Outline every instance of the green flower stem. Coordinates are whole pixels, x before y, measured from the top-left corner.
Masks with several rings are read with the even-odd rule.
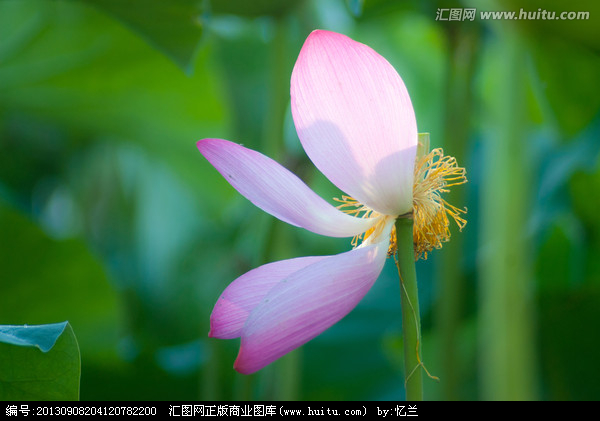
[[[415,265],[413,238],[413,218],[400,218],[396,220],[397,252],[396,263],[400,279],[401,304],[402,312],[402,324],[404,347],[404,357],[406,400],[411,401],[419,401],[423,399],[423,382],[420,356],[421,352],[421,344],[419,307],[417,281]]]

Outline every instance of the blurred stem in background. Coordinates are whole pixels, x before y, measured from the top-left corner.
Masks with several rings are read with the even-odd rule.
[[[235,69],[229,79],[233,101],[243,105],[232,108],[239,113],[234,120],[244,123],[239,125],[237,134],[243,142],[249,142],[262,153],[286,165],[283,144],[284,121],[289,100],[289,84],[291,69],[289,63],[290,55],[288,49],[288,29],[285,15],[264,16],[262,29],[264,33],[256,43],[252,45],[253,50],[248,51],[244,38],[231,39],[224,49],[228,51],[223,60],[226,72]],[[297,352],[296,350],[255,374],[247,376],[235,373],[231,399],[242,401],[253,400],[297,400],[298,387]],[[258,222],[264,229],[264,234],[255,239],[256,246],[252,251],[250,266],[254,268],[266,263],[289,258],[294,254],[292,248],[294,243],[290,237],[291,231],[279,221],[265,213],[258,213],[256,221],[252,221],[250,225],[255,226]],[[215,386],[224,383],[223,379],[229,378],[233,370],[230,364],[218,365],[220,347],[211,344],[211,360],[215,362],[204,374],[202,382],[201,399],[218,400],[219,392],[215,392]],[[260,60],[260,74],[254,75],[258,80],[265,76],[264,89],[250,95],[238,92],[238,60],[230,60],[232,52],[240,51],[249,63],[244,63],[250,72],[257,71],[254,60]],[[258,122],[244,113],[255,111],[257,106],[261,111],[262,120]]]
[[[283,148],[283,138],[285,115],[289,101],[290,89],[289,83],[291,70],[287,65],[287,27],[285,17],[279,16],[273,18],[273,35],[270,46],[268,67],[269,75],[267,98],[267,112],[265,116],[262,152],[285,165],[285,154]],[[299,365],[299,349],[282,358],[261,372],[258,376],[262,383],[260,388],[263,400],[296,400],[298,395]],[[268,216],[268,227],[262,255],[259,265],[292,257],[290,230],[273,217]],[[247,387],[252,387],[253,382],[245,381]]]
[[[220,371],[221,364],[220,363],[220,359],[219,344],[215,341],[209,341],[206,341],[207,350],[210,356],[211,363],[206,365],[206,367],[201,372],[199,392],[200,392],[199,400],[214,401],[223,400],[223,396],[221,392]],[[201,333],[205,335],[206,331]]]
[[[459,357],[459,346],[457,342],[464,315],[465,284],[464,263],[464,235],[454,235],[451,242],[440,251],[441,261],[437,268],[439,283],[439,299],[435,307],[435,321],[440,343],[438,356],[440,365],[442,396],[443,400],[461,400],[461,379],[465,377],[461,374],[464,359]],[[479,25],[445,25],[448,42],[448,59],[446,79],[445,108],[443,143],[449,154],[454,155],[459,163],[466,164],[469,141],[470,123],[473,119],[471,108],[473,91],[472,83],[479,43]],[[453,189],[448,195],[448,201],[462,207],[466,202],[465,189]]]
[[[273,35],[269,49],[268,47],[269,55],[268,70],[270,75],[269,80],[268,100],[267,104],[268,110],[264,122],[265,131],[263,137],[263,148],[265,154],[275,159],[280,159],[282,154],[283,136],[285,115],[290,94],[290,89],[289,82],[291,73],[291,69],[287,69],[287,31],[285,18],[279,16],[273,18]]]
[[[402,313],[402,333],[404,353],[404,370],[406,397],[406,401],[423,401],[423,380],[420,357],[421,353],[421,337],[420,332],[421,328],[419,308],[418,292],[413,241],[413,222],[412,218],[398,218],[395,223],[396,228],[397,246],[396,263],[400,280],[401,307]]]
[[[484,147],[483,166],[484,171],[481,192],[481,255],[479,259],[479,352],[481,400],[532,400],[537,398],[535,387],[535,357],[533,329],[534,325],[532,256],[526,227],[529,211],[528,201],[532,179],[526,157],[528,150],[526,119],[526,57],[522,40],[516,29],[504,24],[498,31],[500,46],[498,53],[502,56],[500,78],[496,82],[492,115],[494,132],[490,134]]]

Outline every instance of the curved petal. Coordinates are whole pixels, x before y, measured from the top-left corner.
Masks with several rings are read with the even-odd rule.
[[[234,188],[258,207],[283,221],[319,234],[334,237],[348,237],[363,233],[377,221],[352,217],[340,211],[328,203],[310,189],[302,180],[273,160],[264,155],[235,143],[221,139],[204,139],[197,142],[198,149]]]
[[[242,329],[250,313],[265,297],[272,288],[283,279],[295,272],[311,264],[326,258],[328,256],[308,256],[269,263],[254,269],[237,278],[223,292],[216,303],[210,318],[210,328],[209,337],[224,339],[240,338]]]
[[[242,374],[250,374],[264,367],[285,354],[309,341],[340,320],[352,310],[365,295],[379,276],[385,261],[389,242],[382,242],[326,258],[295,272],[272,288],[259,306],[252,311],[242,330],[240,351],[233,367]]]
[[[381,56],[369,47],[340,34],[318,30],[311,33],[303,46],[292,73],[291,86],[291,102],[293,118],[303,147],[314,164],[338,187],[362,203],[383,214],[395,216],[409,211],[412,207],[413,172],[418,138],[417,127],[413,107],[404,83],[393,67]]]

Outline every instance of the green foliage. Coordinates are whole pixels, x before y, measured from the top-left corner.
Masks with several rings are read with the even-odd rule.
[[[256,0],[251,2],[243,0],[209,0],[208,4],[211,12],[217,14],[224,14],[235,15],[253,18],[265,16],[281,17],[297,8],[302,6],[305,1],[301,0],[280,1],[274,0]]]
[[[399,71],[411,95],[420,131],[431,133],[431,148],[441,146],[467,168],[468,184],[448,202],[468,209],[466,229],[426,261],[417,264],[423,335],[423,357],[428,370],[442,379],[439,384],[424,376],[426,399],[484,399],[490,383],[500,386],[514,365],[508,359],[486,371],[484,353],[509,343],[511,316],[525,314],[516,327],[533,326],[531,335],[524,335],[535,385],[519,381],[520,397],[535,396],[541,399],[592,399],[599,394],[596,329],[600,272],[599,173],[598,6],[574,2],[568,9],[590,11],[589,21],[507,21],[435,22],[437,7],[458,7],[447,2],[399,2],[395,0],[261,1],[232,0],[0,0],[0,323],[14,325],[70,322],[47,353],[35,347],[0,343],[0,377],[41,357],[52,379],[64,372],[52,358],[78,343],[81,354],[81,399],[222,399],[397,399],[403,396],[400,296],[397,275],[391,260],[372,290],[348,317],[294,353],[253,376],[243,377],[231,369],[240,342],[208,339],[210,309],[225,286],[247,270],[274,259],[343,252],[350,248],[348,240],[320,237],[277,221],[241,198],[198,152],[194,143],[205,136],[230,139],[270,155],[294,171],[327,200],[341,193],[313,167],[300,147],[289,109],[289,78],[306,35],[317,27],[342,32],[378,50]],[[51,395],[62,389],[39,385],[22,399],[78,399],[78,391],[70,380],[68,396]],[[564,10],[557,2],[533,2],[528,7],[509,0],[496,2],[495,10]],[[500,242],[498,250],[520,251],[516,260],[497,259],[497,270],[485,264],[491,249],[486,237]],[[506,32],[512,34],[521,54],[508,55]],[[492,271],[497,278],[492,287],[503,293],[484,296]],[[486,11],[487,2],[471,1],[465,5]],[[17,358],[22,362],[6,371],[3,365]],[[0,394],[17,392],[2,382]],[[527,302],[528,309],[510,307],[517,302]]]
[[[49,323],[57,319],[67,319],[80,331],[79,340],[85,348],[89,347],[99,352],[105,351],[106,347],[98,333],[116,338],[116,304],[115,293],[110,287],[102,266],[80,240],[55,240],[49,237],[35,224],[16,211],[0,203],[0,223],[3,239],[11,239],[1,243],[0,262],[5,274],[10,274],[10,278],[3,278],[2,293],[0,297],[0,320],[18,324],[31,323]]]
[[[80,358],[78,344],[71,326],[68,322],[56,323],[57,324],[16,326],[12,325],[0,325],[0,400],[79,400]]]
[[[198,49],[203,30],[201,22],[201,0],[171,0],[167,2],[159,0],[80,0],[91,5],[95,6],[120,20],[137,32],[151,44],[164,53],[180,66],[188,73],[193,71],[193,60]]]

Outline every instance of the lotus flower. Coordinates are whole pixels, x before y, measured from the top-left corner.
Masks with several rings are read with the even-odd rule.
[[[302,257],[265,264],[241,276],[228,286],[217,301],[211,316],[210,337],[229,339],[241,337],[241,344],[234,368],[242,374],[253,373],[317,336],[348,314],[366,294],[379,276],[388,254],[394,251],[394,222],[398,216],[412,212],[414,174],[418,135],[414,111],[404,83],[392,66],[371,48],[340,34],[317,29],[309,35],[302,48],[291,77],[291,105],[293,118],[302,146],[313,163],[331,182],[348,195],[341,199],[342,204],[335,207],[320,197],[295,175],[271,159],[255,151],[223,139],[201,139],[197,144],[200,151],[234,188],[258,207],[285,222],[325,236],[355,237],[353,250],[336,255]]]

